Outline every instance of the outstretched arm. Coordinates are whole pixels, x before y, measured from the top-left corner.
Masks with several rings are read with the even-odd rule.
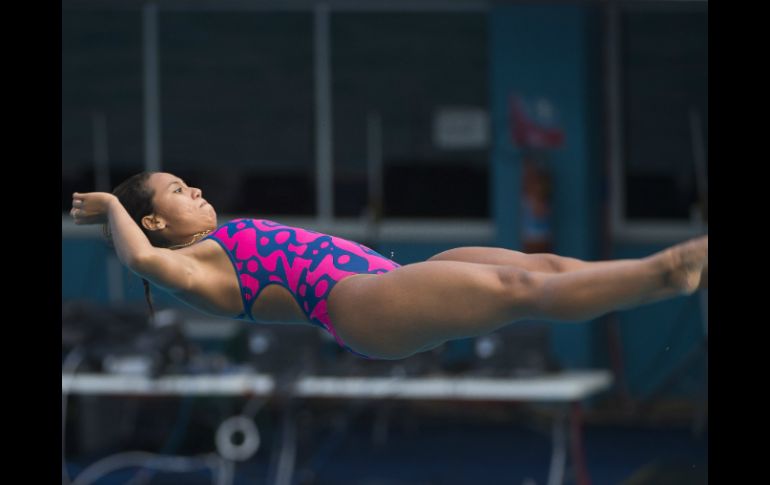
[[[73,193],[73,206],[70,212],[76,225],[95,224],[108,224],[118,259],[133,272],[168,290],[189,290],[192,286],[198,266],[193,258],[168,249],[154,247],[117,198],[112,194],[101,192]]]

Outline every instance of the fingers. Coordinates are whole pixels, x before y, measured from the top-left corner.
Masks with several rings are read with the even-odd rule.
[[[84,201],[80,199],[74,199],[72,203],[72,207],[70,211],[70,213],[71,217],[75,218],[77,224],[77,219],[78,215],[82,212],[83,204],[84,206]]]
[[[74,207],[70,210],[70,214],[73,219],[74,219],[74,223],[77,225],[80,224],[81,220],[77,217],[80,211],[80,209]]]
[[[73,195],[72,208],[71,213],[74,217],[74,215],[73,211],[76,209],[84,208],[83,207],[85,203],[85,200],[81,193],[74,192]]]
[[[75,217],[82,212],[85,202],[83,198],[77,198],[78,193],[74,193],[73,196],[72,207],[70,211],[70,216]]]

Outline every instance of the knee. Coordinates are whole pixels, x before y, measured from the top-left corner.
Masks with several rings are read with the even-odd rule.
[[[524,309],[529,309],[534,308],[540,284],[540,280],[535,273],[525,269],[509,266],[499,266],[498,273],[502,290],[511,305]]]
[[[557,255],[549,254],[548,257],[548,262],[550,265],[553,272],[558,273],[562,273],[567,271],[567,266],[565,262],[565,259]]]
[[[554,254],[546,253],[536,253],[529,256],[537,259],[546,272],[557,273],[561,273],[567,271],[567,266],[564,258]]]

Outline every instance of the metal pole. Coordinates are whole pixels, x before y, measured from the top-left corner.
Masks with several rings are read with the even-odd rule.
[[[330,222],[333,217],[333,155],[332,106],[329,28],[329,7],[325,4],[319,4],[315,7],[314,20],[315,25],[314,37],[316,124],[316,197],[318,218],[323,222]]]
[[[367,173],[368,199],[366,219],[367,229],[366,244],[370,246],[374,245],[378,242],[379,234],[379,226],[382,215],[383,206],[382,157],[382,126],[379,112],[370,112],[367,116]]]
[[[95,190],[102,192],[110,192],[110,187],[109,165],[108,152],[108,141],[106,123],[106,118],[103,112],[92,112],[93,142],[94,165],[95,181]]]
[[[108,140],[106,118],[103,112],[96,112],[92,113],[95,180],[95,187],[97,191],[106,192],[110,192],[109,161]],[[107,256],[106,261],[108,296],[110,303],[119,303],[123,301],[124,294],[123,287],[123,269],[115,254],[111,252]]]
[[[143,28],[144,96],[145,171],[159,171],[161,162],[161,136],[159,62],[158,41],[158,9],[156,4],[150,3],[143,6]]]

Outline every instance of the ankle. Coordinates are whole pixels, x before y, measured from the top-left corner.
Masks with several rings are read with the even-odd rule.
[[[678,266],[676,260],[675,255],[669,250],[667,249],[641,259],[648,265],[654,274],[659,276],[660,280],[661,289],[670,289],[675,287],[674,274]]]

